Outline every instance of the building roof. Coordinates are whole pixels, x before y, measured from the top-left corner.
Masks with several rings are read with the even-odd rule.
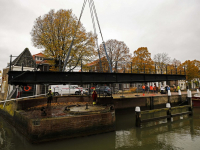
[[[45,55],[44,54],[40,52],[40,53],[33,55],[33,59],[35,59],[35,56],[41,57],[45,57]]]
[[[35,65],[35,61],[34,61],[32,56],[28,48],[25,48],[20,55],[16,56],[18,57],[16,58],[12,61],[12,65],[17,66],[22,66],[22,63],[24,67],[33,67],[33,69]]]
[[[35,60],[36,56],[37,57],[45,58],[45,55],[44,54],[40,52],[41,53],[34,54],[33,56],[33,60],[37,61],[36,62],[36,64],[48,64],[47,60],[39,61]]]

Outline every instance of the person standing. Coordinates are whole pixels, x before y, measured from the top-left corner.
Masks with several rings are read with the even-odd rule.
[[[178,84],[177,86],[177,91],[181,90],[180,89],[180,86]]]
[[[167,94],[168,94],[170,90],[170,86],[167,86]]]
[[[143,91],[143,95],[145,92],[145,85],[143,85],[142,87]]]
[[[92,94],[93,101],[93,105],[97,104],[96,103],[97,95],[95,88]]]
[[[150,85],[150,93],[153,93],[153,87],[154,86]]]
[[[51,102],[53,99],[53,93],[50,88],[47,94],[47,104],[51,104]]]
[[[155,94],[156,92],[156,86],[155,84],[153,88],[154,92]]]

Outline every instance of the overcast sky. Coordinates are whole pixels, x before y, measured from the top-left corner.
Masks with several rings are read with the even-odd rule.
[[[119,41],[124,41],[132,53],[140,47],[147,47],[152,57],[156,54],[166,52],[172,59],[175,58],[183,62],[186,60],[192,60],[196,59],[200,61],[200,0],[94,0],[95,5],[103,35],[105,41],[111,39],[115,39]],[[41,52],[41,50],[34,47],[31,41],[31,37],[30,33],[37,17],[42,16],[47,13],[52,9],[56,10],[63,9],[72,9],[74,14],[79,17],[84,0],[0,0],[0,58],[0,70],[6,67],[6,66],[9,61],[9,57],[11,54],[15,56],[19,55],[27,46],[32,54],[32,55]],[[89,5],[87,2],[81,21],[88,32],[89,31],[93,31],[92,23],[89,11]],[[103,42],[100,39],[99,42]]]

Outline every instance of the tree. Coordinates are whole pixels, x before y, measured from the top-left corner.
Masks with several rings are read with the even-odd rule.
[[[187,60],[181,65],[186,66],[186,80],[190,82],[191,80],[195,78],[199,78],[200,77],[199,74],[199,67],[196,65],[194,59],[193,61]]]
[[[61,9],[56,12],[54,10],[50,10],[49,13],[44,15],[44,16],[36,18],[34,25],[31,32],[32,40],[33,44],[35,47],[44,49],[43,52],[47,57],[53,58],[52,64],[56,66],[51,69],[54,70],[58,70],[59,58],[61,61],[62,67],[69,48],[72,40],[76,29],[77,23],[78,21],[76,17],[72,12],[72,10],[65,10]],[[91,57],[94,53],[95,37],[91,32],[87,32],[81,23],[79,23],[77,30],[77,31],[68,62],[67,61],[68,67],[73,65],[74,69],[80,62],[80,59],[87,57]]]
[[[172,71],[172,73],[177,74],[179,74],[184,71],[183,68],[184,68],[182,64],[181,65],[181,61],[174,58],[171,62],[171,64],[170,68]],[[168,68],[168,70],[169,70],[169,69]]]
[[[162,71],[166,70],[167,65],[170,63],[170,56],[169,58],[167,53],[159,53],[153,56],[155,57],[153,59],[157,67],[158,68],[164,70]]]
[[[125,66],[127,64],[124,62],[130,62],[131,54],[129,53],[130,51],[126,44],[122,41],[119,41],[115,39],[111,39],[107,41],[106,41],[105,45],[106,45],[107,54],[108,54],[111,64],[111,65],[113,69],[117,67],[117,68],[121,68]],[[106,57],[105,51],[103,45],[104,44],[100,44],[100,50],[99,50],[101,57]],[[106,63],[102,62],[102,64],[108,65],[108,63]]]
[[[135,55],[132,58],[132,63],[135,69],[141,70],[139,71],[141,72],[149,72],[153,71],[154,67],[154,63],[152,59],[151,58],[151,52],[150,54],[147,48],[147,47],[142,47],[138,48],[137,50],[135,50],[133,54]]]

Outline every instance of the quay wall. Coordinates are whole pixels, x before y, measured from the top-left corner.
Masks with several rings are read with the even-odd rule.
[[[148,107],[150,104],[150,99],[153,98],[153,102],[155,106],[158,105],[162,105],[168,103],[168,96],[166,95],[162,96],[153,96],[147,97],[143,96],[137,97],[130,97],[132,98],[127,97],[119,98],[115,98],[113,99],[112,97],[98,98],[97,101],[98,104],[106,105],[107,104],[113,104],[115,107],[115,109],[121,109],[132,108],[138,106],[143,107],[141,106]],[[170,102],[175,104],[183,102],[186,100],[186,93],[185,95],[181,95],[181,101],[180,98],[178,95],[174,95],[170,96]]]
[[[110,112],[97,114],[78,116],[67,117],[57,118],[47,118],[39,120],[30,119],[29,124],[29,136],[31,140],[33,143],[49,141],[50,140],[57,140],[67,138],[71,138],[90,135],[103,133],[113,131],[115,130],[115,115],[114,111]]]
[[[107,112],[101,113],[83,115],[63,116],[59,117],[39,118],[32,119],[27,116],[25,110],[17,110],[19,107],[16,105],[20,104],[15,101],[10,101],[6,103],[4,108],[3,105],[5,103],[0,103],[0,115],[8,122],[27,138],[31,143],[37,143],[46,142],[54,140],[58,140],[67,138],[71,138],[90,135],[103,133],[113,131],[115,131],[115,111],[111,110]],[[28,106],[30,105],[26,105],[28,100],[25,101],[25,105],[23,105],[23,108],[25,108],[24,106]],[[52,110],[47,109],[47,113]],[[62,99],[59,100],[62,101]]]

